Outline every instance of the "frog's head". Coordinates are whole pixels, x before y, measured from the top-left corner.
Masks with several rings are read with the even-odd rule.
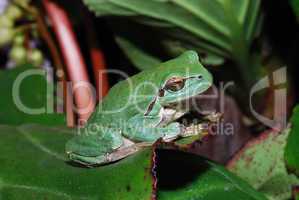
[[[159,101],[162,106],[166,106],[170,104],[180,102],[188,99],[202,93],[212,86],[212,75],[200,64],[199,59],[196,53],[192,51],[188,51],[176,59],[165,64],[164,69],[168,68],[166,71],[170,73],[165,74],[162,86],[160,87],[159,92],[157,96]]]

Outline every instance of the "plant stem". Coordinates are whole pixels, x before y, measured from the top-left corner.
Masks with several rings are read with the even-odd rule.
[[[72,29],[71,23],[68,16],[64,9],[60,7],[57,3],[51,0],[44,0],[43,4],[50,19],[53,25],[54,33],[55,31],[66,65],[67,71],[73,86],[73,89],[77,90],[73,91],[80,122],[85,123],[93,111],[95,104],[94,98],[91,92],[93,91],[90,83],[85,64],[84,60],[79,47],[76,40],[75,35]]]
[[[64,103],[64,110],[66,113],[67,126],[72,128],[75,124],[75,114],[72,109],[69,109],[73,103],[73,102],[70,97],[71,94],[67,87],[67,80],[64,66],[58,49],[52,36],[49,32],[46,23],[43,18],[39,13],[40,12],[34,12],[36,13],[35,17],[37,22],[37,26],[40,34],[43,39],[46,43],[49,49],[54,63],[54,67],[56,71],[60,70],[64,73],[60,73],[60,76],[56,76],[58,80],[63,83],[62,84],[63,90],[63,94],[60,95],[63,97]]]

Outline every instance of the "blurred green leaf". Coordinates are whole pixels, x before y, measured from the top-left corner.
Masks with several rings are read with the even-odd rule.
[[[267,200],[264,196],[256,191],[250,186],[242,180],[226,170],[226,169],[196,155],[173,151],[164,151],[158,153],[157,173],[158,179],[158,200],[164,200],[168,199],[177,200],[195,199],[206,200],[227,199],[231,200]]]
[[[299,19],[299,0],[289,0],[291,6],[293,10],[295,15],[296,15],[298,21]]]
[[[291,172],[294,172],[298,177],[299,175],[299,150],[298,146],[299,136],[299,106],[296,106],[293,111],[293,114],[291,120],[291,127],[290,134],[287,140],[287,143],[285,151],[285,158],[286,164],[288,168]]]
[[[108,165],[95,168],[83,168],[69,163],[64,153],[64,145],[67,140],[71,138],[75,130],[59,127],[50,127],[30,124],[32,125],[23,125],[16,127],[5,125],[0,125],[0,139],[1,153],[0,178],[1,182],[0,195],[0,199],[22,199],[26,200],[37,199],[75,199],[101,200],[110,199],[134,199],[147,200],[153,198],[153,187],[156,185],[152,174],[152,149],[148,148],[118,162]],[[215,199],[225,195],[232,200],[236,199],[265,200],[263,196],[252,189],[249,185],[220,167],[193,154],[184,153],[165,150],[161,150],[154,157],[160,161],[156,165],[155,170],[158,177],[158,186],[161,186],[158,191],[158,199]],[[176,189],[167,189],[162,186],[165,176],[177,177],[181,176],[186,178],[185,172],[195,171],[196,175],[191,177],[191,183],[179,185]],[[172,180],[168,184],[181,184]],[[174,166],[172,160],[178,161]],[[182,167],[182,165],[187,167],[185,171]],[[164,166],[164,171],[160,171]]]
[[[247,144],[239,154],[229,163],[228,168],[237,175],[244,179],[259,191],[265,194],[269,199],[274,200],[286,200],[292,198],[292,187],[299,184],[299,180],[296,176],[288,174],[284,161],[284,150],[286,143],[287,138],[289,134],[289,130],[286,130],[281,133],[277,132],[268,132],[263,134],[258,138],[251,141]]]
[[[159,65],[162,61],[142,51],[143,50],[137,47],[132,43],[128,40],[124,38],[120,37],[116,37],[116,40],[118,44],[119,44],[121,49],[123,49],[129,59],[133,62],[134,66],[135,66],[142,70],[145,70]]]
[[[230,66],[230,70],[234,71],[237,70],[241,75],[234,80],[240,81],[239,88],[248,90],[256,82],[262,73],[260,61],[256,59],[251,50],[252,44],[254,40],[260,32],[262,24],[261,4],[261,0],[217,0],[213,1],[203,0],[149,0],[145,1],[135,0],[84,0],[86,5],[99,16],[106,17],[117,37],[124,38],[133,46],[125,46],[120,42],[120,45],[125,53],[140,70],[144,69],[140,63],[142,57],[147,57],[150,55],[152,59],[168,59],[171,57],[177,56],[184,51],[189,50],[195,50],[200,54],[201,62],[205,65],[217,66],[224,64],[225,59],[234,61]],[[131,56],[132,47],[140,48],[138,56]],[[142,25],[148,28],[148,31],[140,31],[140,27],[136,24]],[[133,26],[124,26],[124,21],[128,21]],[[260,48],[254,48],[255,53],[260,51]],[[106,9],[103,12],[102,6]]]
[[[13,69],[3,70],[0,71],[0,89],[1,93],[0,104],[0,124],[5,124],[16,125],[26,123],[36,123],[48,125],[65,125],[65,119],[64,115],[60,114],[56,114],[53,109],[54,109],[54,96],[53,87],[50,87],[51,85],[47,83],[45,76],[45,71],[33,67],[29,65],[24,65]],[[34,109],[35,110],[43,108],[43,110],[40,110],[41,114],[35,113],[28,113],[31,111],[27,109]]]
[[[86,3],[88,3],[90,7],[92,7],[97,15],[106,15],[113,14],[119,16],[133,16],[138,14],[132,11],[121,7],[116,5],[113,3],[106,0],[90,0]]]
[[[260,0],[247,0],[239,1],[233,0],[209,1],[187,0],[158,1],[154,0],[142,1],[136,0],[84,0],[86,5],[99,16],[130,16],[130,19],[158,28],[162,21],[164,25],[169,24],[170,29],[166,28],[161,31],[170,32],[175,27],[188,34],[200,41],[195,43],[190,41],[194,48],[202,52],[216,56],[220,56],[226,58],[239,59],[235,56],[244,57],[241,53],[246,53],[249,48],[252,41],[256,35],[257,28],[260,20]],[[152,23],[147,23],[149,18]],[[236,47],[239,48],[237,53]],[[239,50],[241,46],[243,49]],[[160,23],[154,23],[156,21]]]
[[[56,127],[49,127],[38,125],[24,125],[17,127],[18,128],[4,125],[0,125],[0,139],[1,153],[0,158],[1,162],[0,169],[0,178],[1,182],[0,193],[0,199],[12,200],[21,199],[25,200],[40,199],[54,200],[61,199],[74,199],[103,200],[120,199],[124,200],[129,199],[142,199],[147,200],[151,198],[152,192],[153,179],[151,173],[152,149],[146,149],[128,158],[114,164],[91,169],[78,167],[68,164],[64,154],[64,146],[66,141],[72,137],[73,131],[69,129]]]

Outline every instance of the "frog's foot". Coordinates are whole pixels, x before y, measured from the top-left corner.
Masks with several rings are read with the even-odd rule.
[[[107,163],[106,155],[92,156],[84,156],[77,154],[73,153],[69,153],[68,156],[70,160],[76,163],[78,163],[87,167],[92,167],[96,165]]]
[[[208,134],[208,130],[211,124],[217,123],[222,119],[222,115],[223,114],[214,112],[210,114],[205,116],[199,120],[192,120],[184,118],[185,116],[185,115],[180,118],[182,119],[179,120],[181,127],[181,131],[180,136],[183,137],[187,137],[199,135],[204,135]]]
[[[129,156],[143,149],[152,145],[154,144],[151,142],[143,142],[135,143],[129,140],[128,140],[126,141],[125,141],[124,145],[118,149],[114,151],[109,154],[106,155],[106,163],[114,162],[120,160]]]
[[[135,143],[127,139],[123,138],[124,141],[122,146],[109,153],[101,154],[103,155],[93,156],[84,156],[73,153],[69,154],[68,155],[71,160],[76,162],[87,167],[92,167],[106,164],[118,161],[131,155],[146,147],[150,146],[154,143],[145,142]]]
[[[180,135],[182,137],[187,137],[199,135],[204,135],[208,133],[208,132],[205,126],[203,125],[205,124],[192,124],[192,125],[185,127],[182,128],[182,131]]]
[[[168,142],[173,140],[179,137],[183,130],[181,125],[179,123],[175,122],[174,122],[163,128],[163,133],[164,135],[162,139],[164,140],[162,141]]]

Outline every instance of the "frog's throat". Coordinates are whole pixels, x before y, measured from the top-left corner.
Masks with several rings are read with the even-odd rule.
[[[172,122],[173,122],[181,117],[189,111],[187,108],[178,106],[181,103],[171,104],[170,104],[166,106],[162,106],[157,99],[157,97],[155,97],[148,106],[146,111],[144,114],[144,116],[159,116],[160,119],[158,124],[155,126],[161,126],[166,125]]]
[[[164,126],[170,123],[175,121],[187,113],[189,111],[179,110],[178,110],[170,108],[162,107],[159,114],[161,120],[160,121],[158,125],[159,126]]]

